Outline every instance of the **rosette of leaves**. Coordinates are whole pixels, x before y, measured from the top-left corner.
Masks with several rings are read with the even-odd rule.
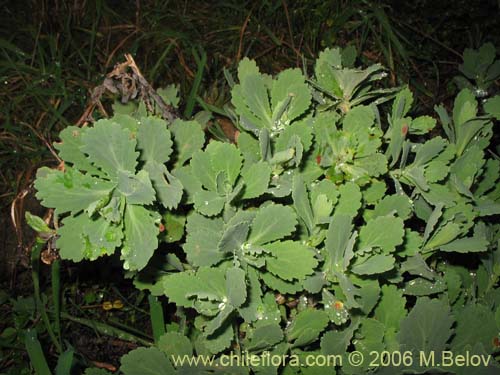
[[[232,87],[232,102],[238,125],[249,133],[243,132],[237,137],[237,144],[244,157],[243,176],[246,186],[244,197],[250,198],[256,194],[248,192],[253,190],[254,180],[253,176],[259,175],[259,182],[271,172],[272,176],[268,192],[277,197],[283,197],[291,194],[293,169],[298,167],[306,157],[312,143],[311,91],[303,74],[297,69],[288,69],[282,72],[275,78],[265,74],[261,74],[254,61],[243,59],[238,68],[238,75],[239,83]],[[258,161],[260,165],[252,165]]]
[[[382,131],[375,125],[375,113],[373,107],[360,105],[352,109],[341,119],[328,113],[318,115],[315,122],[315,135],[318,140],[318,165],[327,169],[326,174],[333,182],[353,181],[361,185],[365,185],[373,178],[385,174],[387,170],[387,159],[381,149],[382,143]]]
[[[340,48],[326,49],[320,53],[318,58],[315,63],[315,80],[312,85],[324,96],[317,96],[321,109],[335,107],[346,114],[351,108],[369,100],[376,99],[376,103],[379,104],[388,99],[385,95],[396,92],[398,89],[388,89],[384,88],[378,89],[373,87],[373,83],[386,77],[387,75],[382,66],[378,64],[372,65],[366,69],[358,69],[354,67],[356,56],[356,51],[352,47],[348,47],[342,51]]]
[[[500,76],[500,59],[496,59],[497,50],[492,43],[485,43],[478,49],[474,49],[466,48],[463,54],[463,64],[459,64],[459,69],[463,76],[455,76],[454,80],[460,90],[466,88],[473,92],[476,97],[480,99],[490,96],[490,88]]]
[[[144,117],[139,121],[126,115],[120,114],[110,119],[99,120],[91,127],[68,127],[60,133],[61,142],[55,145],[64,164],[63,170],[50,169],[46,167],[39,169],[35,183],[36,195],[45,207],[54,208],[57,216],[64,216],[58,229],[56,245],[62,258],[77,262],[86,259],[93,260],[103,255],[112,255],[118,247],[126,269],[137,270],[144,268],[158,246],[160,216],[158,212],[160,204],[164,209],[171,209],[177,206],[182,196],[182,185],[169,171],[166,166],[172,152],[172,139],[165,121],[154,117]]]
[[[310,105],[311,96],[309,88],[305,82],[305,78],[298,69],[288,69],[280,73],[275,80],[270,75],[261,74],[255,62],[245,58],[239,63],[238,74],[239,83],[232,88],[232,102],[238,115],[241,126],[259,136],[262,131],[267,131],[272,138],[280,133],[306,112]]]
[[[236,312],[249,323],[257,321],[260,317],[259,312],[263,307],[260,279],[270,288],[284,293],[301,289],[300,283],[305,280],[306,276],[312,274],[317,263],[314,252],[304,244],[291,240],[282,240],[292,234],[298,221],[292,208],[272,203],[263,206],[255,211],[239,211],[226,222],[221,218],[207,218],[197,213],[193,213],[188,217],[186,229],[188,233],[184,247],[189,263],[199,268],[196,272],[188,271],[171,275],[164,280],[165,292],[170,300],[183,307],[193,307],[200,313],[209,317],[219,313],[208,322],[204,332],[208,339],[217,332],[216,338],[222,334],[221,328],[230,315]],[[198,285],[201,275],[209,276],[216,273],[220,274],[218,294],[213,296],[211,309],[206,309],[206,291],[200,289],[200,285],[208,286],[208,278]],[[237,282],[234,278],[229,285],[238,289],[237,293],[240,297],[237,302],[232,302],[229,290],[223,288],[225,272],[228,279],[229,266],[232,273],[239,274]],[[219,312],[221,306],[227,306],[227,310]]]

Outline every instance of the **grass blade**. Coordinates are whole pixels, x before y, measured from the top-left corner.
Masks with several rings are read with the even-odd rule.
[[[51,372],[49,368],[44,354],[39,339],[38,341],[36,330],[30,329],[26,331],[25,338],[25,346],[29,356],[32,365],[37,375],[51,375]]]
[[[166,333],[165,328],[165,324],[162,303],[154,296],[149,294],[148,299],[150,307],[150,315],[152,327],[153,335],[155,342],[157,343],[162,335]]]

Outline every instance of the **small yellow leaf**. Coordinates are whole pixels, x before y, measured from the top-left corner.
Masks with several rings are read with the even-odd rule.
[[[113,304],[109,301],[106,301],[102,303],[102,308],[107,311],[107,310],[111,310],[113,308]]]

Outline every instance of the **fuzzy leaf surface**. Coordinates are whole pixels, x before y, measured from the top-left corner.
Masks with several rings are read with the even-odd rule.
[[[426,297],[417,298],[417,302],[406,318],[401,321],[400,331],[398,335],[399,343],[405,345],[410,350],[430,352],[432,351],[439,352],[446,348],[446,343],[449,339],[453,331],[451,327],[455,321],[451,314],[449,306],[441,300],[432,300]]]
[[[158,241],[157,237],[159,232],[158,226],[155,224],[159,219],[159,215],[150,211],[143,207],[129,204],[125,210],[124,226],[125,234],[121,257],[124,261],[124,268],[131,270],[140,270],[145,267],[151,257],[158,246]]]
[[[101,200],[109,196],[115,185],[113,182],[107,182],[80,172],[71,168],[67,167],[65,172],[50,169],[46,167],[41,167],[37,173],[37,178],[35,182],[36,196],[42,203],[46,207],[55,208],[59,214],[67,212],[71,212],[75,213],[85,209],[93,203]]]
[[[249,243],[256,245],[260,245],[283,238],[289,235],[294,231],[297,224],[296,214],[291,207],[278,204],[270,204],[259,209],[253,222],[248,240]]]
[[[296,241],[285,241],[283,242],[277,242],[265,245],[265,249],[270,252],[271,257],[266,258],[267,269],[275,275],[285,280],[290,281],[294,279],[303,280],[308,275],[312,274],[317,264],[313,251],[306,246]]]
[[[83,142],[82,150],[87,154],[90,161],[95,165],[100,168],[112,177],[116,177],[118,170],[134,172],[137,164],[137,160],[139,153],[135,151],[136,145],[136,141],[132,136],[129,130],[110,120],[104,119],[96,122],[93,128],[87,130],[82,136]]]

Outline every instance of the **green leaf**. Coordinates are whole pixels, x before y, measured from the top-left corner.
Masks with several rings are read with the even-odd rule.
[[[128,171],[120,170],[118,172],[118,184],[117,189],[125,196],[127,203],[131,204],[144,205],[152,204],[155,199],[155,191],[152,186],[148,172],[142,170],[135,174]]]
[[[500,161],[495,159],[488,159],[485,164],[483,173],[482,174],[482,179],[478,182],[477,187],[475,191],[475,195],[479,196],[483,195],[496,186],[496,182],[500,175]]]
[[[449,306],[444,302],[436,299],[432,300],[426,297],[417,298],[417,302],[406,318],[402,320],[399,334],[397,336],[401,345],[405,345],[408,350],[431,352],[440,352],[446,348],[446,344],[453,332],[452,327],[455,321],[451,315]]]
[[[94,260],[103,255],[112,255],[117,247],[121,245],[124,233],[121,226],[117,226],[107,221],[104,218],[100,217],[98,219],[87,221],[81,229],[88,239],[85,252],[85,259]]]
[[[35,231],[39,233],[48,234],[52,233],[53,231],[54,230],[50,229],[43,219],[37,216],[32,214],[28,211],[26,211],[25,214],[25,218],[28,225]]]
[[[312,144],[312,127],[310,126],[309,119],[305,119],[307,120],[297,121],[285,127],[285,128],[276,141],[275,146],[275,152],[283,151],[287,150],[290,146],[292,142],[293,138],[299,137],[298,138],[304,149],[304,153],[308,151]]]
[[[243,170],[241,174],[243,178],[245,185],[242,197],[244,199],[249,199],[256,198],[260,196],[266,192],[269,185],[270,178],[271,174],[271,169],[270,165],[266,162],[260,161]]]
[[[234,338],[234,334],[233,329],[231,324],[225,324],[213,334],[208,337],[204,335],[199,335],[195,343],[196,352],[199,354],[216,354],[230,347],[231,343],[232,343]]]
[[[205,325],[204,334],[206,336],[212,335],[217,331],[228,321],[228,319],[234,311],[234,306],[226,304],[223,299],[223,301],[218,307],[219,311],[217,315]]]
[[[359,323],[352,323],[342,330],[334,331],[327,331],[323,336],[321,340],[321,353],[324,355],[344,355],[347,351],[347,349],[350,344],[355,332],[359,326]]]
[[[325,246],[329,254],[331,263],[335,270],[346,270],[352,255],[346,258],[345,254],[350,242],[353,243],[356,236],[351,236],[352,228],[352,217],[347,215],[339,214],[335,214],[330,223],[326,237]]]
[[[325,285],[326,280],[325,279],[325,275],[321,272],[315,272],[313,275],[309,276],[304,280],[303,285],[306,290],[311,293],[319,293],[324,285]]]
[[[438,160],[434,160],[429,162],[426,168],[424,173],[426,181],[430,183],[441,181],[448,176],[449,172],[449,168],[446,162]]]
[[[211,161],[205,152],[199,150],[193,154],[190,164],[191,172],[207,190],[213,191],[217,191],[217,183],[216,181],[217,173],[212,167]]]
[[[216,264],[223,258],[224,254],[218,250],[219,241],[222,237],[223,229],[223,221],[220,219],[212,219],[206,218],[199,214],[195,213],[188,216],[186,227],[187,237],[183,248],[187,255],[188,262],[196,266],[208,266]]]
[[[420,277],[414,279],[405,283],[404,292],[405,295],[418,296],[427,296],[444,292],[446,289],[446,284],[440,277],[435,280],[430,280]]]
[[[299,69],[288,69],[281,72],[273,83],[273,86],[271,92],[271,103],[273,110],[273,119],[288,124],[303,114],[309,108],[311,100],[311,95],[309,87],[305,82],[305,78]]]
[[[357,332],[353,341],[355,341],[355,350],[363,354],[363,358],[367,358],[370,354],[375,352],[380,353],[384,352],[385,346],[383,340],[386,330],[383,324],[372,318],[362,318],[360,322],[360,327]],[[342,370],[349,374],[367,374],[371,372],[370,369],[373,369],[373,363],[369,361],[364,361],[358,366],[353,366],[351,362],[346,361]]]
[[[401,321],[406,317],[407,313],[405,306],[407,301],[403,294],[403,292],[393,285],[384,285],[382,288],[382,293],[380,301],[375,310],[374,315],[375,318],[385,325],[386,329],[391,328],[395,330],[399,329]]]
[[[259,280],[257,271],[253,267],[248,267],[246,271],[248,283],[247,284],[247,298],[244,304],[240,306],[238,310],[241,317],[248,323],[257,320],[260,308],[262,292],[261,285]]]
[[[360,275],[371,275],[388,271],[394,268],[395,258],[390,255],[380,254],[376,254],[371,256],[357,257],[351,269],[353,273]]]
[[[496,96],[487,100],[484,104],[484,110],[490,115],[495,118],[495,119],[500,121],[500,95],[496,95]]]
[[[353,284],[358,287],[357,294],[360,296],[357,300],[360,306],[360,309],[367,315],[369,315],[376,305],[380,298],[380,288],[379,281],[375,278],[371,278],[359,277],[351,273],[350,278]]]
[[[257,117],[261,122],[261,127],[266,127],[270,128],[272,123],[272,117],[267,88],[261,75],[253,74],[249,74],[240,79],[240,83],[245,102],[246,105],[253,115]],[[239,106],[235,104],[238,110]]]
[[[374,122],[375,116],[374,112],[372,108],[368,106],[361,105],[353,108],[345,115],[343,122],[343,130],[352,133],[357,133],[361,136],[369,132],[370,128]]]
[[[437,121],[433,118],[429,116],[421,116],[412,120],[410,126],[410,130],[409,128],[410,133],[418,135],[422,135],[427,133],[431,131],[435,126]]]
[[[159,201],[166,209],[171,209],[176,208],[182,199],[183,191],[183,186],[181,183],[180,179],[170,174],[165,165],[154,161],[145,163],[144,170],[148,172],[148,173]]]
[[[479,303],[469,303],[462,309],[458,310],[455,315],[457,322],[455,333],[451,345],[454,351],[459,351],[463,349],[468,345],[474,346],[477,343],[482,343],[487,350],[491,351],[494,338],[498,336],[498,329],[493,311],[489,307]]]
[[[467,77],[471,79],[476,79],[485,72],[488,67],[492,64],[495,59],[496,55],[496,50],[495,46],[491,43],[485,43],[478,49],[473,49],[467,48],[464,50],[463,57],[464,63],[459,66],[459,70]]]
[[[250,235],[249,234],[248,242],[254,245],[259,245],[283,238],[289,235],[294,231],[297,224],[296,214],[291,207],[285,206],[278,204],[270,204],[259,209],[252,225]]]
[[[218,248],[221,252],[226,253],[232,253],[240,249],[244,243],[247,237],[250,225],[249,226],[250,222],[243,222],[239,222],[232,225],[227,225],[221,238],[218,244]]]
[[[216,175],[220,172],[224,172],[231,186],[233,186],[239,174],[242,163],[242,157],[238,149],[232,144],[213,141],[206,147],[205,153],[210,157],[212,168]]]
[[[205,190],[201,190],[194,194],[194,206],[197,211],[207,216],[213,216],[219,214],[222,210],[225,203],[225,199],[214,192]]]
[[[400,91],[399,91],[394,100],[392,107],[392,116],[393,120],[402,118],[406,116],[410,110],[413,102],[413,95],[411,91],[407,85]]]
[[[308,229],[309,233],[313,232],[314,225],[314,221],[312,209],[310,204],[309,195],[303,180],[300,175],[294,175],[293,181],[292,196],[294,204],[295,209],[298,215],[302,220],[305,224]]]
[[[174,303],[178,306],[189,307],[193,307],[193,300],[187,297],[195,294],[192,292],[198,289],[198,281],[196,278],[194,271],[186,271],[170,274],[163,278],[164,293],[168,297],[170,302]]]
[[[261,153],[259,144],[258,140],[248,133],[241,133],[237,135],[236,141],[239,151],[244,155],[245,163],[248,164],[252,164],[258,162],[260,159]]]
[[[83,145],[82,135],[90,128],[82,128],[75,126],[70,126],[65,128],[60,132],[59,137],[62,142],[60,143],[54,143],[54,147],[59,151],[59,155],[66,163],[68,162],[72,164],[75,169],[82,171],[86,171],[94,175],[99,173],[98,169],[90,163],[87,157],[81,149]]]
[[[167,162],[172,151],[172,146],[173,144],[169,130],[167,128],[167,123],[162,119],[154,117],[143,117],[140,121],[140,126],[138,127],[137,138],[137,145],[141,152],[140,159],[145,162],[154,161],[162,164]]]
[[[328,314],[330,321],[339,326],[345,324],[349,318],[349,312],[346,305],[326,289],[322,289],[322,303],[324,306],[324,311]]]
[[[387,188],[384,182],[382,181],[374,180],[363,192],[363,198],[366,204],[374,204],[381,199],[385,195]]]
[[[125,236],[121,256],[124,261],[124,268],[131,270],[140,270],[145,267],[151,257],[158,246],[158,242],[157,238],[159,231],[157,224],[159,221],[159,215],[150,211],[143,207],[129,204],[125,210],[124,224]]]
[[[256,329],[251,331],[251,335],[248,340],[248,342],[245,346],[246,349],[250,351],[259,351],[271,347],[279,342],[283,339],[283,331],[279,325],[275,322],[264,323],[266,324],[259,325]]]
[[[188,337],[185,336],[178,332],[168,332],[160,337],[158,344],[158,349],[159,349],[168,356],[176,355],[177,356],[191,356],[193,353],[192,345]]]
[[[303,280],[308,275],[312,274],[317,265],[317,261],[314,256],[314,252],[309,248],[307,246],[295,241],[286,241],[282,242],[276,242],[265,245],[265,249],[270,252],[271,256],[266,258],[267,269],[275,275],[285,280],[290,281],[294,279]]]
[[[164,100],[167,105],[170,105],[174,107],[174,108],[178,108],[179,100],[180,102],[179,93],[179,85],[177,84],[170,84],[165,87],[159,88],[156,91],[159,96]]]
[[[192,204],[194,194],[202,189],[202,184],[194,173],[191,165],[187,165],[173,170],[171,173],[174,178],[179,181],[179,183],[182,187],[185,193],[185,204]],[[160,195],[160,193],[157,194]]]
[[[59,253],[62,259],[71,260],[75,262],[80,262],[84,258],[86,246],[86,241],[82,229],[88,222],[90,219],[83,213],[75,217],[69,216],[63,219],[62,226],[58,228],[57,232],[59,237],[56,241],[56,246],[59,250]]]
[[[434,280],[437,275],[428,265],[420,254],[418,253],[410,257],[409,257],[403,262],[401,264],[400,272],[403,273],[407,272],[411,275],[421,276],[430,280]],[[413,231],[409,233],[414,233]]]
[[[303,286],[298,282],[288,282],[283,280],[269,272],[260,272],[260,277],[265,284],[272,290],[277,291],[282,294],[294,294],[303,289]]]
[[[473,93],[468,89],[462,89],[455,99],[453,111],[453,119],[455,126],[457,129],[468,121],[476,117],[477,111],[477,102]]]
[[[449,222],[437,230],[430,239],[424,246],[424,250],[433,250],[447,244],[456,238],[460,233],[460,227],[457,223],[453,222]]]
[[[194,153],[203,147],[205,140],[205,135],[200,124],[195,121],[186,121],[178,119],[171,125],[170,129],[174,137],[177,154],[176,166],[181,166],[192,157]]]
[[[374,218],[389,215],[396,213],[398,217],[402,218],[404,220],[408,219],[411,215],[412,211],[412,206],[409,198],[405,195],[396,194],[394,195],[388,195],[383,198],[376,206],[372,216]]]
[[[328,316],[323,310],[307,309],[298,313],[286,331],[287,340],[290,342],[294,341],[294,347],[303,346],[311,343],[319,339],[320,333],[327,327],[329,320]]]
[[[180,306],[187,307],[193,307],[194,300],[193,297],[206,300],[222,302],[226,292],[226,288],[225,271],[221,269],[217,268],[200,267],[196,273],[191,270],[168,275],[163,282],[163,286],[166,294],[170,301]]]
[[[165,354],[155,347],[151,347],[149,348],[139,348],[131,351],[122,357],[120,361],[121,361],[120,371],[125,375],[170,375],[175,374],[175,370]]]
[[[50,169],[46,167],[42,167],[37,172],[37,176],[35,181],[36,197],[41,200],[42,204],[46,207],[51,208],[55,208],[59,214],[70,212],[76,213],[87,208],[93,203],[104,199],[109,196],[115,185],[113,182],[109,182],[98,179],[86,174],[85,175],[67,166],[65,172]]]
[[[400,250],[396,253],[403,258],[405,256],[410,257],[416,255],[420,250],[422,246],[423,240],[419,233],[405,228],[405,232],[404,243],[399,248]]]
[[[140,154],[135,151],[136,145],[136,141],[132,136],[129,130],[110,120],[103,119],[96,122],[93,128],[88,129],[82,136],[83,143],[82,150],[88,155],[88,159],[95,165],[100,168],[112,177],[116,177],[119,170],[134,172],[137,164],[137,158]]]
[[[229,268],[226,272],[226,286],[228,301],[231,305],[237,308],[241,306],[246,301],[247,295],[247,291],[245,277],[245,272],[240,268],[232,267],[234,268]]]
[[[440,251],[453,252],[463,253],[478,252],[482,252],[487,251],[489,243],[488,239],[477,236],[472,237],[468,237],[462,238],[457,239],[439,247]]]
[[[379,216],[369,222],[361,228],[359,235],[359,242],[357,252],[362,253],[371,251],[375,248],[381,249],[386,254],[394,251],[397,246],[403,243],[404,229],[404,224],[401,218],[390,216]]]
[[[334,214],[345,214],[354,217],[357,215],[357,212],[361,206],[361,201],[362,195],[359,187],[356,183],[348,182],[339,188],[340,195],[339,202],[335,209]]]
[[[424,165],[434,158],[444,149],[446,145],[446,141],[442,138],[438,136],[433,138],[421,145],[417,150],[414,161],[413,160],[412,166],[415,167],[423,166]]]
[[[341,61],[342,61],[340,49],[336,48],[332,49],[327,48],[320,53],[315,65],[315,75],[318,83],[321,88],[331,94],[339,98],[343,97],[343,93],[335,76],[334,77],[333,69],[342,69]]]

